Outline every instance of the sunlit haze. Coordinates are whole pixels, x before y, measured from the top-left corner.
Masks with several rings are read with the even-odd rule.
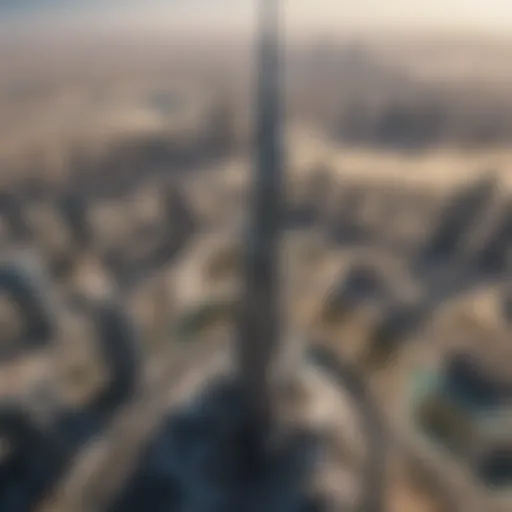
[[[512,32],[512,3],[508,0],[433,0],[422,2],[411,2],[407,0],[360,0],[356,3],[337,0],[285,0],[283,6],[289,26],[299,33],[326,31],[333,34],[354,31],[411,31],[476,32],[502,36]],[[145,30],[159,31],[176,27],[202,29],[225,29],[243,31],[250,27],[255,0],[115,0],[100,2],[95,0],[86,2],[55,0],[33,0],[29,2],[19,2],[9,1],[0,3],[0,20],[13,28],[21,27],[60,28],[76,29],[93,25],[110,29]]]

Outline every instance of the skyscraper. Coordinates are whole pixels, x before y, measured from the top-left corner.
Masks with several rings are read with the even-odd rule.
[[[257,88],[252,181],[251,186],[252,202],[244,271],[244,287],[237,343],[237,351],[241,382],[248,406],[248,420],[254,432],[264,432],[270,420],[269,373],[272,359],[276,356],[279,346],[281,315],[279,285],[279,244],[281,217],[283,162],[281,139],[279,31],[278,0],[261,0],[257,56]]]

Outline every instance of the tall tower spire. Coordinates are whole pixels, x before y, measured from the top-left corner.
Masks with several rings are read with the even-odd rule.
[[[250,420],[257,431],[265,431],[270,416],[269,392],[269,369],[278,349],[280,336],[279,261],[278,243],[280,235],[283,169],[281,138],[279,32],[278,0],[260,0],[257,55],[257,77],[253,167],[252,171],[250,223],[246,248],[243,295],[237,345],[240,378],[249,410]]]

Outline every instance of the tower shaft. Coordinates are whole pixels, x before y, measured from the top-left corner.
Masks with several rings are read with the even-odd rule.
[[[279,348],[281,315],[279,285],[279,241],[281,224],[283,165],[281,126],[278,0],[262,0],[260,4],[257,58],[257,87],[253,162],[251,190],[251,213],[244,273],[244,287],[237,344],[240,377],[252,422],[258,430],[270,421],[270,410],[269,373],[272,361],[276,356]]]

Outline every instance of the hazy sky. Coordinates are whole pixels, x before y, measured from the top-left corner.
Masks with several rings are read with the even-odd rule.
[[[334,0],[282,0],[287,21],[291,26],[301,30],[317,30],[341,31],[349,28],[364,29],[404,29],[480,31],[512,35],[512,0],[358,0],[354,1]],[[249,26],[256,0],[0,0],[0,20],[11,24],[30,23],[72,25],[95,23],[121,27],[141,27],[158,29],[177,24],[241,28]]]

